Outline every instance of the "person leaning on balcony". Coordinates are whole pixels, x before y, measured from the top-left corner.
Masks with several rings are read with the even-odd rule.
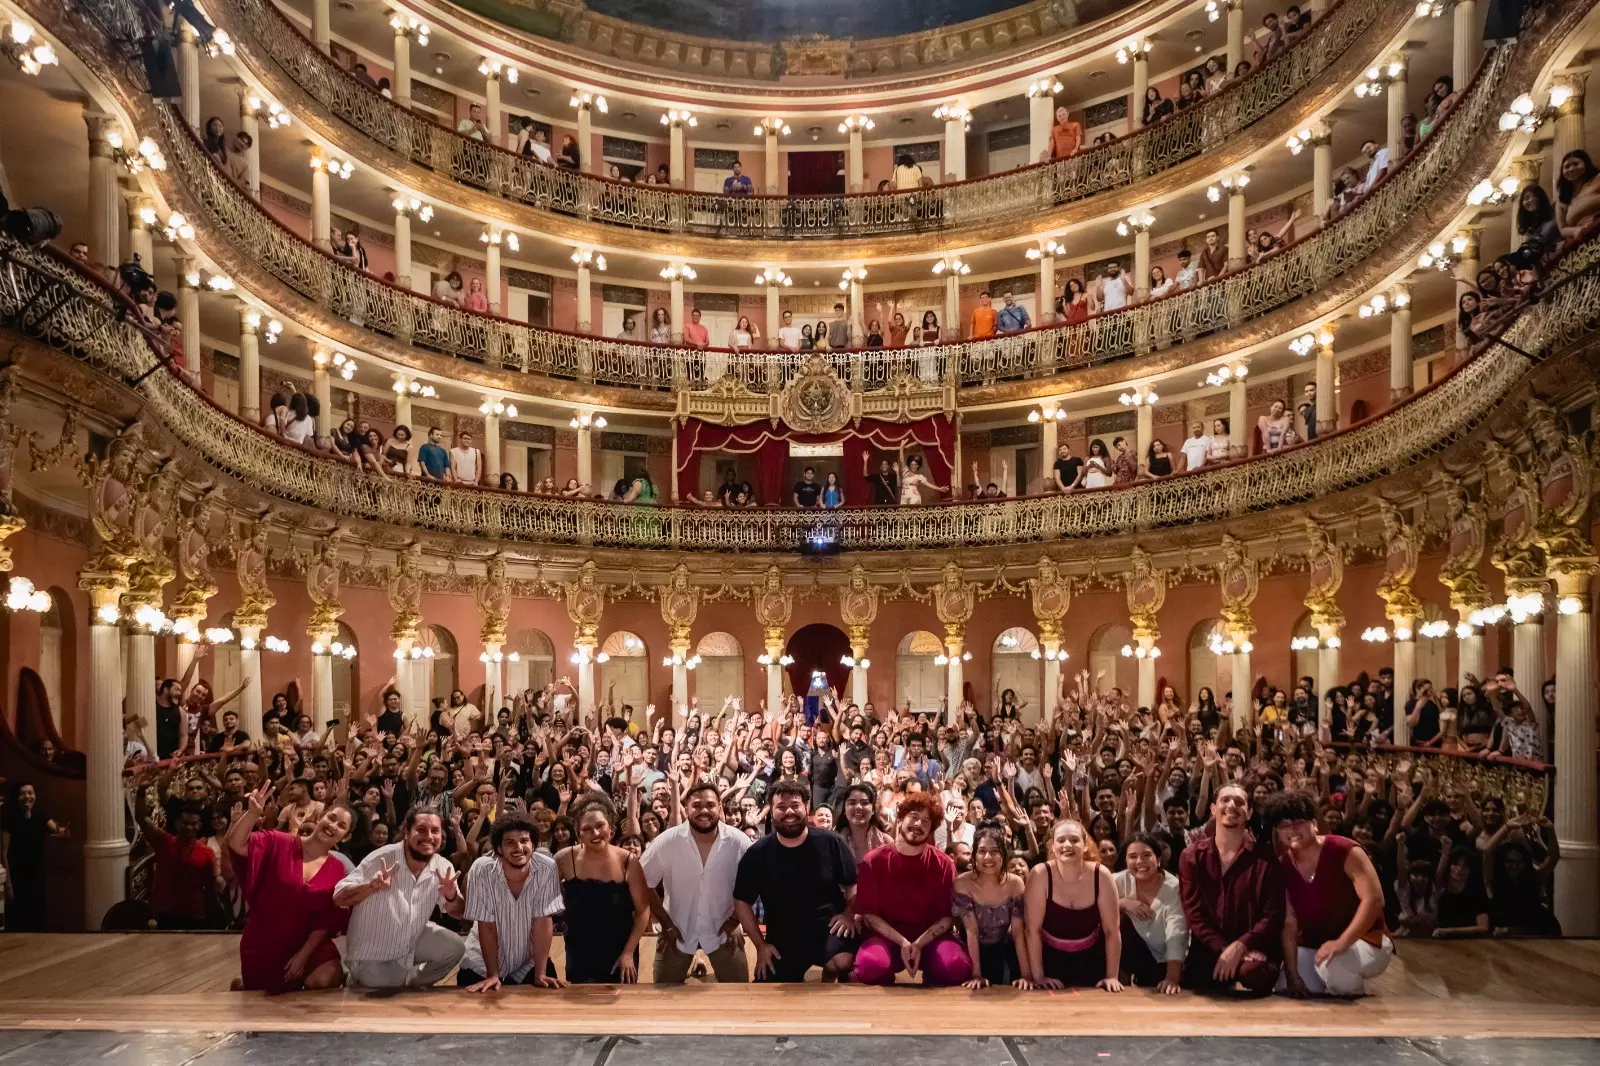
[[[421,445],[417,452],[417,461],[421,475],[424,479],[443,482],[452,480],[450,466],[450,453],[441,444],[442,431],[437,425],[428,428],[426,442]]]
[[[685,326],[683,333],[683,341],[686,345],[697,348],[704,349],[709,346],[709,333],[706,327],[701,322],[701,312],[698,308],[690,312],[690,321]]]
[[[1227,272],[1228,257],[1226,248],[1221,240],[1219,231],[1214,228],[1206,231],[1203,238],[1204,242],[1199,262],[1200,281],[1208,281],[1220,277]]]
[[[1283,400],[1277,399],[1272,401],[1268,414],[1261,415],[1258,420],[1261,453],[1277,452],[1288,445],[1287,437],[1292,429],[1292,419]]]
[[[1065,492],[1079,487],[1082,481],[1084,470],[1084,461],[1072,456],[1070,445],[1064,443],[1059,445],[1056,458],[1051,469],[1051,488],[1056,491]]]
[[[1008,334],[1019,333],[1028,329],[1031,324],[1026,308],[1016,305],[1013,294],[1009,289],[1002,293],[1003,306],[996,313],[996,331],[1000,334]]]
[[[474,446],[474,438],[471,432],[463,430],[457,434],[457,447],[450,450],[450,470],[452,478],[456,483],[475,486],[480,483],[485,466],[481,451]]]
[[[1203,422],[1195,421],[1190,425],[1190,433],[1179,448],[1184,460],[1183,471],[1192,471],[1202,468],[1207,462],[1211,446],[1211,440],[1204,432]]]
[[[777,333],[777,340],[780,348],[793,352],[801,350],[802,329],[794,325],[792,311],[786,310],[782,312],[780,327]]]
[[[384,444],[382,458],[390,473],[403,475],[416,472],[411,446],[412,432],[407,425],[397,425],[388,441]]]
[[[1566,153],[1561,160],[1557,185],[1556,216],[1562,239],[1571,241],[1580,237],[1600,212],[1600,170],[1585,150],[1579,149]]]
[[[459,121],[457,127],[457,133],[483,143],[491,138],[485,122],[485,111],[483,105],[474,103],[469,106],[469,116]]]
[[[979,294],[979,305],[973,310],[969,336],[970,340],[988,339],[995,336],[998,318],[996,310],[992,306],[990,294],[985,290]]]
[[[1079,153],[1083,149],[1084,133],[1082,125],[1071,117],[1069,110],[1066,106],[1057,106],[1055,113],[1055,123],[1051,130],[1049,154],[1048,159],[1053,160],[1067,159]]]
[[[743,173],[741,163],[735,159],[732,165],[732,174],[724,180],[723,195],[728,196],[749,196],[753,190],[753,183],[749,176]]]
[[[894,186],[896,191],[910,191],[918,189],[922,184],[922,171],[913,158],[909,153],[902,153],[895,159]]]

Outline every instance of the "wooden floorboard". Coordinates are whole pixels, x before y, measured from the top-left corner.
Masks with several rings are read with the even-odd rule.
[[[1358,1002],[1297,1002],[1282,998],[1246,1001],[1184,996],[1167,998],[1136,989],[1115,997],[1093,990],[1042,993],[821,986],[718,985],[708,980],[675,988],[598,986],[554,992],[519,989],[476,997],[448,987],[396,997],[341,991],[274,997],[227,991],[237,968],[237,937],[222,935],[15,935],[0,936],[0,1028],[207,1032],[261,1031],[438,1033],[958,1035],[1600,1037],[1600,941],[1407,942],[1371,997]]]

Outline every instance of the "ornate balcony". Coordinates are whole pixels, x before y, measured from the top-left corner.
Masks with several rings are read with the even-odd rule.
[[[211,470],[270,497],[347,518],[445,534],[529,543],[607,546],[637,550],[794,551],[822,531],[846,551],[928,550],[1102,537],[1233,517],[1328,496],[1404,470],[1464,438],[1493,412],[1533,367],[1524,351],[1548,353],[1594,333],[1600,318],[1600,241],[1592,241],[1566,257],[1539,303],[1524,310],[1505,335],[1515,347],[1487,341],[1456,371],[1376,419],[1283,452],[1140,485],[994,503],[830,511],[772,510],[713,511],[568,501],[364,474],[352,466],[288,445],[229,414],[172,373],[160,372],[166,349],[131,316],[131,308],[99,281],[54,253],[26,248],[5,237],[0,240],[0,324],[49,345],[137,391],[150,421]]]
[[[903,193],[791,197],[732,197],[617,182],[555,167],[461,135],[399,105],[358,81],[320,50],[268,0],[238,0],[216,13],[256,75],[320,134],[343,144],[354,129],[367,143],[347,145],[366,162],[405,183],[473,210],[504,216],[507,223],[577,241],[604,239],[603,227],[620,226],[694,240],[670,251],[742,259],[751,241],[851,242],[872,238],[876,254],[910,250],[932,233],[1000,236],[1020,222],[1061,224],[1047,212],[1116,190],[1149,192],[1148,181],[1193,161],[1175,180],[1201,180],[1201,154],[1215,152],[1218,166],[1234,165],[1253,152],[1277,142],[1376,55],[1412,15],[1410,8],[1374,0],[1343,0],[1281,58],[1174,117],[1067,160],[1037,164],[1002,174]],[[127,0],[87,0],[83,8],[110,28],[126,23]],[[1298,98],[1305,106],[1273,123],[1260,122]],[[460,185],[488,195],[462,200]]]

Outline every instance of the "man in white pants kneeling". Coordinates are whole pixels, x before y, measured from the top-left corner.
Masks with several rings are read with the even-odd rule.
[[[437,852],[442,842],[442,821],[437,813],[413,807],[403,822],[401,840],[371,852],[358,867],[335,886],[334,903],[352,909],[343,959],[351,986],[376,989],[430,986],[445,978],[459,963],[465,951],[464,938],[428,921],[436,905],[459,918],[465,909],[453,865]]]
[[[1292,995],[1362,996],[1368,993],[1367,982],[1385,972],[1395,948],[1385,929],[1382,883],[1369,857],[1353,839],[1318,834],[1316,803],[1307,792],[1280,792],[1268,797],[1262,805],[1262,823],[1273,836],[1282,868],[1287,907],[1283,936],[1284,955],[1283,988]]]

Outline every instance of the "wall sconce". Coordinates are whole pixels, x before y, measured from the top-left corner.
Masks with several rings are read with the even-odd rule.
[[[772,135],[787,135],[791,134],[791,128],[783,119],[775,117],[769,117],[763,119],[753,127],[753,133],[759,136]]]
[[[570,257],[572,262],[581,267],[588,267],[600,272],[605,272],[607,268],[605,256],[590,249],[580,248],[574,250]]]
[[[1027,87],[1026,96],[1030,99],[1047,96],[1051,96],[1061,93],[1064,88],[1061,82],[1053,76],[1047,76],[1031,82]]]
[[[936,275],[944,275],[947,271],[954,276],[964,276],[971,273],[970,267],[957,255],[943,258],[934,263],[932,267],[932,273]]]
[[[1223,175],[1217,184],[1209,186],[1207,190],[1207,198],[1214,203],[1219,202],[1224,194],[1241,193],[1250,182],[1249,174],[1245,172],[1238,172]]]
[[[1147,58],[1153,46],[1150,40],[1142,36],[1137,36],[1125,42],[1117,50],[1116,57],[1119,64],[1125,64],[1133,60],[1138,60]]]
[[[1249,364],[1243,361],[1228,365],[1223,365],[1208,373],[1203,384],[1214,387],[1226,385],[1234,381],[1243,380],[1249,375]]]
[[[659,276],[667,280],[693,280],[698,276],[691,266],[686,263],[670,263],[660,271]]]
[[[1148,211],[1133,213],[1117,224],[1116,231],[1119,236],[1125,237],[1136,234],[1146,232],[1153,226],[1156,220],[1154,215]]]
[[[1142,406],[1153,406],[1158,402],[1159,396],[1154,386],[1149,384],[1142,384],[1137,386],[1130,392],[1122,393],[1119,397],[1119,402],[1125,406],[1137,407]]]
[[[773,266],[767,266],[755,278],[755,284],[788,287],[792,285],[792,278],[780,268]]]
[[[581,111],[588,110],[596,110],[603,114],[608,113],[608,104],[606,98],[602,95],[584,90],[575,90],[569,101],[569,106]]]
[[[45,66],[58,65],[58,58],[49,44],[38,37],[35,28],[29,23],[20,19],[13,19],[7,27],[4,38],[0,40],[0,51],[17,64],[26,75],[37,76]]]
[[[7,610],[14,612],[45,613],[52,607],[52,601],[48,592],[37,589],[28,578],[20,576],[12,576],[9,581],[4,603]]]
[[[392,200],[392,205],[397,214],[404,214],[412,216],[423,222],[427,222],[433,217],[434,211],[431,205],[416,197],[400,193]]]
[[[604,416],[590,412],[584,411],[572,418],[569,424],[572,429],[604,429],[608,423]]]
[[[659,117],[661,124],[673,128],[682,128],[686,127],[693,128],[697,126],[697,119],[692,112],[686,109],[670,109]]]
[[[510,418],[516,418],[518,413],[516,406],[498,399],[492,400],[487,399],[478,407],[481,414],[498,417],[502,416]]]
[[[484,56],[478,67],[479,73],[491,79],[502,79],[509,84],[516,84],[518,80],[518,70],[510,61],[490,56]]]
[[[935,119],[945,123],[960,121],[965,129],[971,129],[971,113],[967,107],[957,102],[952,102],[939,105],[932,114]]]

